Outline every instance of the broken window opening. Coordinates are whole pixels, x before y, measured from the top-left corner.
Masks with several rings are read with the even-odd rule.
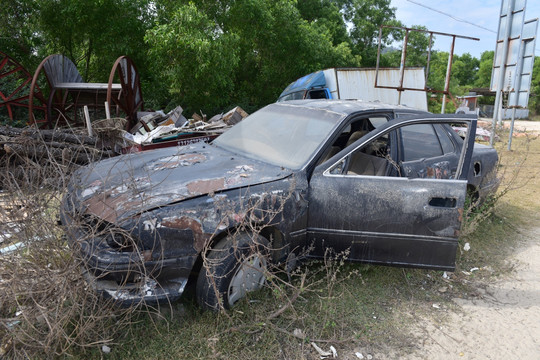
[[[327,161],[342,150],[350,146],[359,139],[375,129],[386,123],[389,119],[387,116],[378,116],[366,117],[354,120],[353,122],[346,126],[338,138],[334,142],[323,154],[317,164],[317,166]],[[373,143],[371,149],[365,151],[367,153],[375,155],[379,151],[380,148],[386,145],[387,139],[381,143]],[[376,155],[377,156],[386,156],[386,152],[384,155]]]

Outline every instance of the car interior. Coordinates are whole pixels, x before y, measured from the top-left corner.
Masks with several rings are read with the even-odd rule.
[[[390,139],[388,133],[372,141],[366,146],[353,152],[350,157],[347,168],[343,173],[350,175],[361,175],[384,176],[389,175],[390,168],[388,165],[392,163],[390,156]],[[323,163],[345,148],[349,146],[379,126],[387,122],[388,118],[381,116],[376,116],[359,119],[349,125],[321,158],[319,163]]]
[[[396,176],[394,177],[452,179],[455,175],[458,154],[447,130],[440,124],[435,125],[427,124],[416,124],[405,126],[370,141],[369,143],[358,149],[354,149],[344,161],[333,168],[330,173],[339,175]],[[320,164],[328,160],[342,150],[348,147],[373,130],[389,120],[385,117],[380,115],[378,116],[360,118],[349,125],[321,158]],[[398,137],[395,131],[399,131],[399,156],[397,141]]]

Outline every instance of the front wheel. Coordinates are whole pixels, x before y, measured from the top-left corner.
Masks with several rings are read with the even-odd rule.
[[[196,289],[197,301],[204,308],[218,310],[222,306],[227,309],[233,306],[249,292],[259,289],[263,286],[266,280],[266,272],[269,260],[268,241],[261,236],[244,233],[227,236],[217,244],[213,249],[208,252],[198,277]]]

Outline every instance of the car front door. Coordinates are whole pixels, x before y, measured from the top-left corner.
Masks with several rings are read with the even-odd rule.
[[[468,169],[473,148],[476,123],[474,118],[460,118],[436,115],[393,120],[364,136],[315,169],[310,180],[307,239],[312,248],[312,255],[316,257],[325,256],[329,248],[338,253],[345,252],[348,259],[372,263],[451,270],[455,269],[455,258],[467,187],[466,172],[462,169]],[[447,179],[428,175],[423,178],[410,178],[401,173],[396,154],[395,133],[401,129],[418,124],[458,123],[467,124],[469,130],[462,149],[458,168],[454,176]]]

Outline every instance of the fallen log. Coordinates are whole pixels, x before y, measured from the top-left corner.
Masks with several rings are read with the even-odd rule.
[[[10,143],[12,144],[5,144],[4,149],[7,154],[34,159],[53,159],[64,164],[71,162],[79,164],[84,164],[101,159],[106,157],[110,157],[110,153],[97,150],[96,149],[82,148],[55,147],[42,144],[25,145]]]
[[[6,126],[0,126],[0,135],[11,137],[18,137],[23,136],[35,139],[41,139],[45,141],[55,141],[66,142],[76,144],[82,144],[91,146],[95,146],[97,142],[97,138],[86,136],[88,135],[81,135],[66,131],[61,131],[56,129],[50,130],[39,130],[31,128],[14,128]]]

